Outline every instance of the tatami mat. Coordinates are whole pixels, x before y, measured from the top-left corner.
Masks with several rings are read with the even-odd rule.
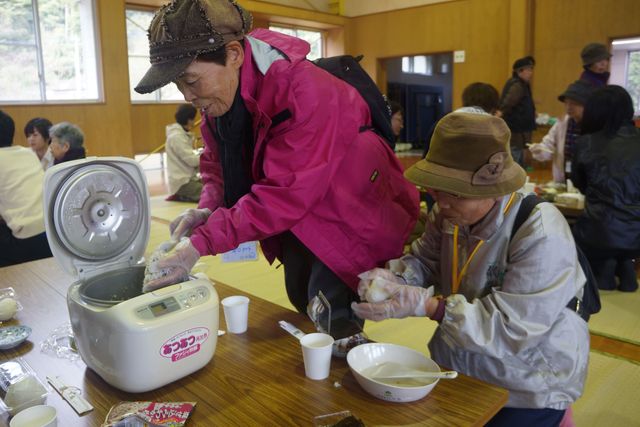
[[[162,196],[155,196],[150,198],[151,216],[162,220],[171,221],[188,208],[197,208],[197,203],[173,202],[165,201],[165,195]]]
[[[621,359],[612,357],[591,351],[588,375],[584,395],[573,405],[574,420],[577,427],[622,426],[628,427],[640,426],[640,405],[637,399],[638,386],[640,385],[640,365]]]
[[[615,291],[600,291],[602,307],[601,311],[590,318],[589,323],[589,329],[593,333],[640,345],[640,291],[630,293]]]

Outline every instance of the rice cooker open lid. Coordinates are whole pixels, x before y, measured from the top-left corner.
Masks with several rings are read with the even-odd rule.
[[[142,257],[149,238],[149,195],[143,170],[135,160],[122,157],[92,157],[59,164],[48,169],[45,174],[43,195],[46,232],[53,255],[64,270],[80,279],[86,279],[108,271],[134,266]]]

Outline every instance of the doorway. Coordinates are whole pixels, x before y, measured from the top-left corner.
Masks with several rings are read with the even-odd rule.
[[[390,100],[398,103],[403,107],[405,123],[398,141],[409,143],[412,149],[423,150],[430,137],[432,128],[438,120],[452,108],[452,52],[435,54],[410,56],[386,59],[385,64],[387,79],[387,94]]]

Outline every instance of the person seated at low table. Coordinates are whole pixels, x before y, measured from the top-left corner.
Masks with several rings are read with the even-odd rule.
[[[573,231],[577,242],[585,253],[597,278],[599,289],[632,292],[639,289],[633,261],[640,253],[640,132],[632,122],[634,110],[631,98],[625,89],[619,86],[611,85],[596,90],[585,105],[583,135],[577,142],[571,179],[575,185],[585,196],[585,209],[574,226]],[[616,285],[616,275],[620,281]]]
[[[12,145],[15,132],[15,124],[12,118],[0,110],[0,184],[0,241],[0,267],[12,265],[52,256],[45,232],[42,199],[44,171],[37,156],[31,149],[17,145]]]
[[[165,151],[167,155],[168,179],[170,196],[166,199],[170,201],[199,202],[203,186],[202,180],[198,175],[200,159],[200,154],[195,152],[193,148],[195,137],[192,131],[197,113],[197,109],[190,104],[182,104],[177,109],[175,115],[176,122],[166,126],[166,134]]]
[[[444,117],[437,125],[427,157],[406,170],[405,176],[413,183],[428,190],[436,201],[424,234],[412,244],[410,254],[388,261],[386,269],[374,269],[362,274],[358,289],[359,296],[364,299],[373,284],[387,299],[380,302],[362,302],[352,304],[353,311],[362,318],[378,321],[389,318],[427,317],[440,323],[429,344],[430,355],[438,364],[507,389],[509,393],[508,404],[486,425],[493,426],[558,426],[566,411],[583,393],[589,357],[589,335],[586,321],[568,306],[577,295],[581,296],[585,281],[571,232],[561,213],[551,203],[539,203],[511,239],[512,227],[524,196],[517,191],[525,183],[526,173],[511,157],[509,146],[510,132],[504,120],[490,115],[454,112]],[[432,296],[431,285],[439,297]]]
[[[81,129],[77,126],[68,122],[62,122],[52,126],[50,130],[51,141],[50,148],[54,158],[54,165],[73,160],[82,159],[86,157],[86,152],[84,146],[84,135]]]

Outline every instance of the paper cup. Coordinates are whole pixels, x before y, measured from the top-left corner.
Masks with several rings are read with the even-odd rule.
[[[303,336],[300,340],[303,356],[305,370],[305,374],[309,379],[318,380],[326,379],[329,375],[332,352],[332,348],[334,341],[333,337],[327,334],[321,333],[311,333]]]
[[[54,407],[46,405],[37,405],[26,409],[20,412],[10,420],[9,427],[57,427],[57,412]]]
[[[224,314],[228,332],[235,334],[241,334],[246,332],[248,324],[248,314],[249,298],[242,296],[232,296],[223,299],[221,302],[223,306]]]

